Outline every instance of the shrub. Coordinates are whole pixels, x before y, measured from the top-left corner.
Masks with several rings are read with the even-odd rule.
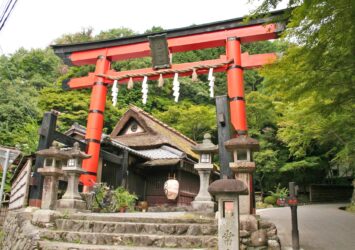
[[[260,202],[256,202],[256,208],[259,209],[263,209],[268,207],[270,205],[265,203],[258,201]]]
[[[276,203],[277,198],[273,196],[268,196],[264,198],[264,203],[270,204],[271,205],[275,205]]]
[[[355,205],[349,205],[346,207],[346,211],[350,212],[355,213]]]
[[[130,211],[133,211],[135,203],[138,198],[135,194],[130,194],[127,190],[122,187],[118,187],[117,189],[113,190],[105,183],[98,183],[94,185],[94,190],[91,197],[86,197],[87,203],[90,203],[88,207],[90,207],[93,212],[117,212],[121,207],[126,208]]]
[[[122,187],[119,187],[113,191],[115,197],[116,203],[116,208],[117,210],[121,208],[126,208],[130,211],[133,211],[136,200],[138,200],[138,197],[134,194],[130,194],[127,190]]]
[[[271,195],[277,199],[278,198],[287,198],[289,192],[287,188],[286,187],[282,188],[281,187],[280,183],[276,186],[275,187],[275,192],[271,191],[270,190]]]

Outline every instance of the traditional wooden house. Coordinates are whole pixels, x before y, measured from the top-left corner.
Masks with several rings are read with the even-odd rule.
[[[198,160],[198,156],[190,148],[197,143],[136,106],[131,106],[118,122],[110,135],[103,135],[101,142],[102,149],[107,152],[122,157],[122,162],[112,161],[108,158],[101,157],[97,177],[97,182],[104,182],[111,186],[116,187],[121,185],[127,188],[131,192],[135,192],[140,200],[146,200],[151,206],[164,204],[175,205],[189,205],[198,192],[199,186],[199,178],[193,166]],[[179,195],[175,200],[168,200],[164,193],[164,182],[170,178],[175,178],[180,182]],[[85,128],[75,123],[65,134],[78,140],[84,140],[85,132]]]

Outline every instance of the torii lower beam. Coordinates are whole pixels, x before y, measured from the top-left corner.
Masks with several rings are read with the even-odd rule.
[[[226,72],[228,65],[228,61],[226,56],[222,55],[219,59],[208,60],[204,61],[194,62],[178,64],[173,64],[170,70],[175,71],[195,68],[201,65],[205,65],[206,69],[195,70],[197,74],[208,74],[208,66],[217,65],[223,65],[214,68],[214,72]],[[156,71],[150,68],[145,68],[136,70],[122,71],[118,72],[113,70],[108,70],[105,75],[114,78],[123,78],[119,80],[119,84],[123,84],[127,83],[131,75],[140,75],[155,74],[149,77],[149,80],[156,80],[159,78],[160,72],[164,72],[164,70],[158,70]],[[271,53],[251,55],[247,53],[243,53],[241,58],[242,62],[242,67],[245,69],[250,69],[259,67],[263,65],[272,63],[276,60],[277,56],[275,53]],[[92,88],[95,82],[95,73],[93,72],[88,74],[88,76],[84,77],[68,79],[69,80],[64,82],[65,86],[62,86],[66,89],[73,89]],[[189,71],[191,72],[179,73],[179,76],[190,76],[193,71]],[[144,78],[141,76],[135,76],[137,77],[132,77],[134,81],[140,81]],[[164,74],[164,78],[173,78],[175,74]],[[106,78],[105,83],[109,85],[113,83],[113,80]]]

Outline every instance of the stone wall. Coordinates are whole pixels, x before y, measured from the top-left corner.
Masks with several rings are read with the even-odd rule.
[[[38,228],[31,224],[32,212],[18,212],[12,211],[8,213],[5,222],[3,226],[3,231],[5,236],[2,242],[1,241],[0,249],[5,250],[27,250],[38,249],[39,232]]]
[[[170,247],[174,247],[171,243],[174,239],[178,240],[181,236],[186,235],[186,238],[198,238],[209,237],[210,244],[203,246],[209,249],[216,249],[217,234],[217,225],[212,217],[203,223],[198,219],[194,220],[190,218],[191,215],[178,219],[162,219],[152,218],[127,217],[119,218],[113,215],[99,216],[92,213],[75,215],[75,214],[58,215],[51,213],[43,213],[49,210],[36,210],[28,208],[26,210],[9,212],[4,225],[5,239],[1,242],[0,249],[7,250],[19,250],[52,249],[44,246],[43,243],[50,243],[57,242],[60,246],[62,241],[74,244],[78,242],[89,244],[99,244],[99,242],[107,242],[103,245],[109,244],[110,240],[106,234],[108,232],[120,234],[120,232],[124,232],[123,237],[131,237],[130,234],[135,235],[152,233],[152,239],[158,237],[165,237],[169,239]],[[275,225],[272,223],[263,221],[252,215],[242,215],[240,219],[240,238],[242,250],[279,250],[281,249]],[[180,227],[190,228],[184,234]],[[90,240],[86,243],[88,231],[90,234]],[[76,245],[77,249],[85,249]],[[142,238],[137,240],[142,244]],[[124,222],[127,222],[127,228],[122,228],[126,226]],[[158,229],[164,231],[157,233]],[[154,242],[150,238],[148,242]],[[151,230],[145,227],[152,227]],[[132,226],[132,222],[137,226]],[[139,229],[144,231],[135,231]],[[156,222],[152,224],[152,220]],[[198,224],[190,222],[193,221]],[[59,233],[62,231],[66,233]]]
[[[280,250],[281,248],[279,239],[277,235],[277,231],[276,226],[272,223],[261,220],[256,217],[252,215],[241,215],[240,222],[240,240],[241,244],[240,249],[243,250]]]

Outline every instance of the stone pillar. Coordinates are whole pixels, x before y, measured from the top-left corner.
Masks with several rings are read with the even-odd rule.
[[[255,165],[249,169],[241,169],[237,167],[232,163],[231,162],[230,166],[232,170],[235,175],[235,178],[243,182],[247,185],[248,189],[248,194],[243,196],[239,197],[240,211],[241,214],[251,214],[252,212],[253,206],[252,202],[253,198],[252,196],[253,194],[251,190],[250,191],[250,186],[252,175],[255,169]],[[254,164],[252,163],[250,162],[250,164]]]
[[[86,209],[86,204],[85,202],[80,195],[78,191],[79,179],[80,175],[86,172],[85,170],[74,167],[73,168],[69,167],[63,167],[63,171],[67,174],[68,180],[67,188],[65,193],[62,198],[58,202],[58,208],[63,209],[84,210]]]
[[[44,176],[44,182],[43,186],[42,199],[41,208],[44,209],[55,210],[57,206],[58,184],[58,177],[63,175],[63,171],[61,169],[54,167],[43,167],[45,168],[40,168],[39,167],[38,172]]]
[[[254,198],[252,178],[253,173],[255,170],[255,162],[253,162],[252,155],[253,151],[259,150],[259,145],[258,141],[245,135],[241,135],[236,138],[226,141],[224,145],[225,145],[226,149],[233,152],[233,162],[230,163],[230,168],[235,175],[235,178],[243,182],[248,188],[248,195],[240,198],[240,210],[241,214],[251,214],[255,213],[253,198]]]
[[[214,203],[210,194],[208,191],[209,182],[211,170],[212,170],[213,166],[212,164],[197,164],[193,167],[198,171],[200,179],[200,186],[198,195],[195,198],[193,202],[191,202],[193,209],[201,211],[209,212],[213,212],[214,208]]]
[[[218,249],[229,250],[240,250],[239,224],[239,195],[248,194],[248,188],[242,181],[233,179],[221,179],[212,183],[208,189],[211,194],[215,195],[218,202]]]

